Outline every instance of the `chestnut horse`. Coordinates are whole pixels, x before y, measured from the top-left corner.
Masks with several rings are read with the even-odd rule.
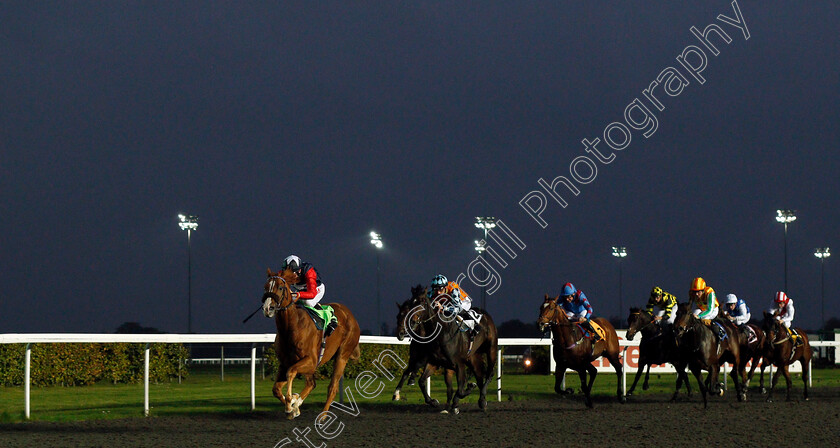
[[[428,395],[425,385],[425,381],[434,371],[436,367],[442,366],[444,362],[425,338],[433,333],[434,326],[430,325],[431,319],[421,317],[427,315],[423,306],[423,301],[426,295],[426,289],[421,284],[411,288],[411,297],[402,304],[397,303],[398,310],[397,319],[397,338],[401,341],[408,336],[412,338],[409,350],[409,361],[395,389],[392,400],[399,400],[401,388],[408,377],[410,386],[416,371],[421,367],[425,367],[418,384],[424,399],[425,403],[435,407],[440,404],[438,400],[432,398]],[[453,370],[445,369],[444,379],[447,387],[447,408],[451,406],[452,399],[454,392],[452,385]]]
[[[772,393],[779,378],[780,369],[786,380],[787,389],[786,400],[791,401],[791,381],[789,371],[789,365],[799,360],[802,368],[802,377],[804,385],[804,399],[808,401],[808,385],[810,374],[810,363],[812,352],[808,338],[804,331],[798,328],[794,328],[801,338],[803,343],[794,349],[792,341],[784,324],[779,321],[771,314],[764,311],[764,329],[767,333],[768,353],[770,361],[777,367],[776,372],[772,377],[771,387],[768,392],[767,401],[772,401]]]
[[[719,343],[711,328],[706,325],[691,312],[689,303],[679,303],[675,323],[676,341],[682,355],[687,358],[689,368],[696,379],[703,398],[704,407],[707,407],[707,387],[702,379],[701,370],[707,370],[709,374],[709,383],[715,394],[723,395],[723,390],[718,382],[719,368],[725,362],[732,363],[734,367],[729,374],[735,385],[738,401],[746,400],[746,395],[742,388],[739,375],[741,368],[740,348],[738,330],[732,325],[722,325],[726,334],[726,339]]]
[[[687,362],[681,356],[676,344],[673,326],[669,324],[665,327],[660,326],[654,319],[652,314],[638,308],[631,308],[628,320],[628,329],[626,333],[627,340],[632,340],[637,332],[643,334],[639,347],[638,369],[632,385],[625,395],[631,396],[642,374],[646,370],[642,389],[647,391],[649,384],[650,368],[652,364],[660,364],[671,363],[677,371],[676,391],[672,401],[675,399],[682,384],[686,385],[687,395],[691,398],[691,389],[689,379],[685,369]]]
[[[607,358],[615,369],[617,376],[617,395],[620,403],[625,403],[626,399],[622,393],[622,378],[623,368],[619,354],[620,348],[617,335],[613,326],[604,318],[591,319],[600,326],[606,333],[606,337],[593,344],[590,339],[584,337],[583,331],[575,324],[570,322],[565,312],[558,303],[559,296],[553,298],[546,294],[540,309],[540,314],[537,322],[542,332],[550,326],[554,338],[553,353],[557,364],[555,372],[555,392],[562,395],[565,391],[561,388],[567,367],[577,371],[581,382],[581,388],[584,393],[586,406],[592,409],[593,405],[590,394],[598,370],[592,365],[592,361],[602,356]],[[590,376],[587,383],[587,372]]]
[[[297,279],[297,275],[290,270],[274,273],[268,269],[263,298],[265,316],[275,318],[277,333],[274,345],[279,365],[272,393],[285,405],[286,417],[290,420],[300,415],[299,407],[315,387],[315,372],[318,367],[333,359],[334,363],[326,401],[323,411],[328,411],[339,388],[339,381],[349,360],[357,360],[360,356],[359,342],[360,336],[360,328],[355,318],[346,306],[336,303],[328,304],[334,309],[338,324],[337,329],[327,338],[323,354],[319,360],[323,332],[317,328],[307,312],[299,306],[295,306],[296,302],[291,293],[290,287]],[[292,392],[293,381],[299,373],[305,379],[305,386],[299,395]]]

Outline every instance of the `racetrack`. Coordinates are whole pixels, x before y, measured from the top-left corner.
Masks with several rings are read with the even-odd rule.
[[[785,403],[783,393],[775,396],[776,402],[768,403],[756,392],[751,391],[750,401],[737,403],[733,394],[711,400],[705,411],[697,394],[689,401],[669,403],[668,396],[636,395],[625,406],[608,397],[594,397],[595,409],[584,409],[581,396],[543,400],[491,402],[486,413],[480,411],[475,404],[465,404],[460,415],[443,415],[424,406],[404,404],[382,405],[359,404],[359,415],[354,417],[332,408],[345,428],[332,440],[324,440],[316,435],[312,425],[319,409],[317,402],[304,405],[301,416],[293,421],[286,421],[279,410],[274,412],[212,414],[183,417],[160,417],[63,423],[34,422],[0,425],[0,447],[60,446],[67,447],[274,447],[282,438],[289,437],[292,442],[284,446],[304,447],[305,443],[296,441],[293,430],[304,431],[310,427],[309,437],[316,447],[325,442],[327,447],[418,447],[439,446],[474,447],[521,447],[537,445],[564,446],[699,446],[837,446],[840,439],[840,388],[813,388],[810,402],[801,401],[801,388],[794,388],[797,399]]]

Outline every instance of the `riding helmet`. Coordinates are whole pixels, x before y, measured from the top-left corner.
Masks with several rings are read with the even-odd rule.
[[[447,285],[448,283],[448,279],[442,274],[438,274],[432,279],[431,284],[431,288],[433,289],[437,288],[441,288]]]
[[[664,294],[664,292],[661,287],[656,286],[656,287],[653,288],[651,292],[651,297],[654,297],[659,296]]]
[[[705,289],[706,287],[706,283],[704,279],[699,277],[693,280],[690,291],[701,291]]]
[[[725,299],[725,303],[728,304],[736,304],[738,303],[738,299],[736,295],[732,294],[728,294]]]
[[[776,293],[774,302],[777,303],[784,303],[785,305],[788,303],[789,299],[785,293],[780,291]]]
[[[284,261],[281,270],[285,270],[288,269],[294,272],[298,270],[301,264],[300,258],[295,255],[289,255]]]
[[[569,296],[570,295],[574,295],[577,291],[573,284],[569,282],[564,285],[561,297]]]

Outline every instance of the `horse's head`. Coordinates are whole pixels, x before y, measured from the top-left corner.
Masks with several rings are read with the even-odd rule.
[[[768,337],[766,339],[768,344],[778,344],[784,341],[784,338],[787,337],[786,331],[782,331],[782,323],[776,318],[776,314],[764,311],[764,320],[762,328]]]
[[[675,332],[678,339],[682,337],[692,326],[696,319],[694,315],[690,310],[690,303],[678,303],[677,312],[674,323]]]
[[[541,306],[539,316],[537,323],[541,332],[545,332],[547,327],[550,325],[559,323],[560,319],[566,317],[562,309],[558,304],[559,297],[550,297],[547,293]]]
[[[295,301],[291,293],[289,285],[293,283],[294,273],[289,270],[273,273],[270,268],[267,271],[267,279],[264,288],[264,293],[262,297],[263,303],[263,311],[265,316],[270,318],[275,316],[276,311],[283,311],[293,304]]]
[[[652,322],[653,322],[653,316],[646,311],[638,308],[631,308],[629,317],[628,318],[628,329],[626,333],[626,338],[632,341],[636,333],[640,331]]]
[[[426,288],[419,284],[411,289],[411,297],[402,304],[396,303],[398,308],[397,321],[397,338],[401,341],[408,335],[409,329],[414,330],[420,321],[419,313],[412,313],[412,311],[418,307],[423,305],[424,298],[426,294]]]

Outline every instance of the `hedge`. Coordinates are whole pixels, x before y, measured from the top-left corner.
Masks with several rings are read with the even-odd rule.
[[[348,362],[345,369],[344,374],[344,378],[354,378],[362,372],[373,368],[373,362],[379,357],[383,350],[389,349],[397,355],[404,363],[408,363],[409,351],[409,345],[369,344],[360,344],[361,355],[359,360]],[[265,347],[264,355],[267,362],[266,367],[266,374],[273,374],[277,371],[278,363],[273,344]],[[328,361],[316,370],[316,379],[323,379],[330,378],[332,373],[333,361]],[[402,371],[402,367],[396,366],[393,361],[389,360],[383,363],[383,367],[398,376]]]
[[[93,384],[97,382],[126,383],[136,383],[143,380],[144,351],[146,344],[106,343],[81,343],[65,344],[32,344],[31,349],[31,384],[37,386],[76,386]],[[178,376],[181,360],[189,357],[189,352],[182,344],[150,344],[150,381],[157,383],[166,381]],[[15,386],[22,385],[24,380],[24,368],[25,346],[21,344],[2,344],[0,348],[0,386]],[[181,365],[181,377],[188,376],[186,366]]]

